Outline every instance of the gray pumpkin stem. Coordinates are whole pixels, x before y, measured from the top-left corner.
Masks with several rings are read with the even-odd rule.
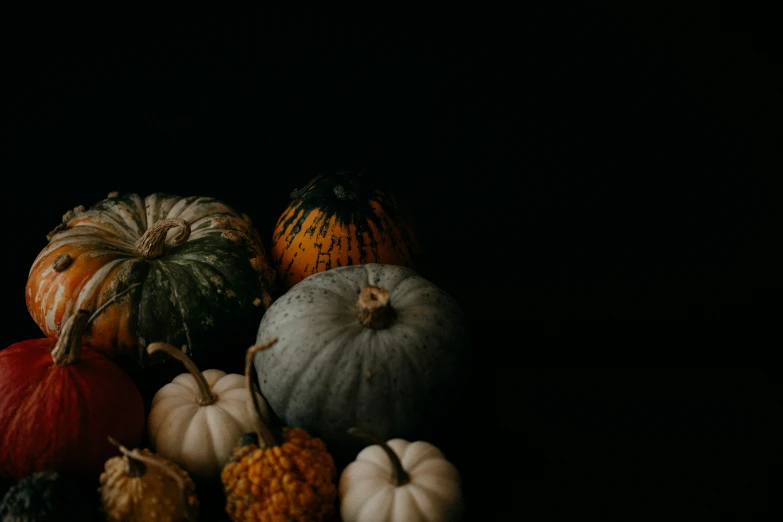
[[[173,228],[177,227],[181,227],[179,232],[172,240],[176,246],[186,241],[190,234],[191,230],[190,225],[186,220],[180,219],[164,219],[153,224],[136,243],[135,245],[140,255],[146,259],[154,259],[163,255],[165,251],[165,243],[168,231]]]
[[[400,459],[397,455],[385,441],[373,433],[369,431],[354,427],[347,430],[348,434],[371,441],[380,446],[390,459],[393,468],[392,479],[393,483],[398,487],[407,484],[410,480],[410,475],[403,467]]]
[[[163,351],[173,358],[181,362],[196,381],[199,390],[199,394],[197,398],[197,403],[201,406],[214,404],[217,400],[217,396],[211,389],[206,379],[195,363],[181,350],[170,344],[163,342],[152,342],[147,347],[147,353],[151,355],[156,352]]]
[[[59,366],[63,366],[76,363],[80,360],[82,345],[82,339],[87,328],[105,309],[117,299],[128,292],[133,288],[140,285],[142,283],[136,283],[117,293],[91,313],[87,310],[81,309],[71,315],[62,323],[56,344],[51,352],[52,358],[55,364]]]
[[[272,346],[277,342],[277,337],[265,343],[251,346],[246,353],[245,376],[246,387],[255,412],[254,419],[255,429],[258,440],[258,445],[262,449],[279,445],[283,441],[280,441],[264,422],[261,407],[258,398],[254,392],[252,373],[253,365],[255,354]],[[258,392],[262,399],[265,400],[259,386]]]
[[[147,465],[151,465],[160,469],[170,476],[176,483],[181,493],[186,519],[191,522],[196,522],[197,518],[194,506],[191,506],[188,493],[185,482],[178,472],[169,465],[162,461],[148,457],[142,454],[137,450],[129,450],[111,436],[108,436],[109,442],[115,446],[122,452],[128,463],[128,475],[135,477],[143,476],[147,469]],[[132,467],[136,465],[136,472]]]
[[[368,328],[379,329],[383,329],[389,327],[396,317],[396,312],[390,302],[390,294],[386,289],[375,286],[369,285],[363,288],[360,292],[357,301],[357,315],[361,323]]]

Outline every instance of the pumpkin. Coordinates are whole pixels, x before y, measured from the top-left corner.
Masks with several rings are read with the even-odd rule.
[[[287,289],[310,275],[336,267],[369,263],[397,264],[415,269],[421,252],[411,217],[392,192],[380,186],[377,181],[363,173],[349,172],[316,175],[302,189],[291,192],[291,200],[277,220],[271,246],[271,258],[282,288]]]
[[[262,392],[270,407],[285,424],[303,427],[339,451],[353,446],[356,441],[347,436],[347,429],[357,425],[373,426],[377,434],[385,440],[395,437],[421,439],[435,437],[437,424],[453,421],[458,395],[466,383],[470,343],[465,315],[455,299],[433,283],[406,267],[373,263],[336,268],[312,275],[290,289],[272,304],[260,322],[257,339],[279,338],[274,349],[258,352],[255,361]]]
[[[372,439],[376,443],[361,450],[354,461],[347,465],[341,473],[339,481],[340,514],[343,522],[456,522],[465,513],[460,474],[457,469],[436,446],[424,441],[409,441],[397,438],[385,442],[369,432],[353,429],[349,433]]]
[[[330,519],[336,511],[337,488],[335,464],[323,441],[310,435],[307,431],[297,427],[279,426],[271,427],[264,423],[261,413],[258,394],[254,392],[252,378],[253,357],[256,353],[267,348],[277,341],[273,339],[266,343],[253,346],[247,351],[246,366],[246,383],[250,400],[256,409],[255,433],[246,434],[236,444],[231,459],[222,470],[221,479],[226,497],[226,510],[232,521],[297,521],[320,522]]]
[[[110,441],[120,449],[122,455],[112,457],[105,462],[105,468],[99,479],[99,491],[102,510],[108,522],[143,522],[155,520],[159,521],[176,522],[184,520],[194,522],[198,519],[199,503],[194,484],[187,472],[172,462],[154,453],[147,448],[130,450],[110,437]]]
[[[3,392],[0,396],[0,475],[19,480],[35,471],[54,471],[97,476],[103,468],[103,462],[117,450],[107,442],[108,433],[116,433],[125,444],[139,444],[145,435],[146,417],[142,395],[130,377],[110,359],[82,344],[83,335],[90,323],[104,311],[109,302],[91,314],[85,310],[78,310],[66,319],[57,339],[45,338],[20,341],[0,351],[0,380]],[[127,294],[117,294],[116,298],[127,298]]]
[[[231,353],[232,340],[241,353],[251,343],[261,316],[271,301],[271,289],[274,276],[263,245],[249,218],[220,201],[207,197],[186,197],[157,193],[142,197],[137,194],[118,195],[115,191],[89,209],[79,206],[64,215],[61,223],[47,236],[49,241],[34,260],[26,283],[26,302],[29,313],[47,337],[58,336],[64,320],[71,310],[96,307],[131,284],[142,283],[123,304],[94,322],[88,334],[90,347],[116,360],[133,360],[144,365],[148,341],[154,340],[187,347],[188,355],[203,367],[222,367],[238,357]]]
[[[244,434],[253,430],[255,413],[247,404],[245,377],[240,374],[227,374],[221,370],[211,369],[200,372],[197,366],[180,350],[170,344],[154,342],[147,346],[148,354],[163,352],[182,362],[189,372],[177,376],[154,394],[147,423],[149,439],[153,450],[159,455],[176,463],[197,479],[210,479],[218,476],[227,461],[236,442]],[[269,412],[263,409],[262,414],[265,419],[269,419]]]
[[[100,517],[94,488],[89,486],[82,480],[53,471],[52,470],[34,472],[12,486],[4,496],[0,505],[0,522],[47,522],[79,520],[83,522],[98,521]]]

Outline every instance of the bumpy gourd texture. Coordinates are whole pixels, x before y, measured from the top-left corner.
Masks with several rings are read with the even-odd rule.
[[[335,512],[335,503],[337,492],[335,481],[336,469],[333,459],[320,439],[312,437],[302,428],[283,428],[283,444],[262,450],[256,444],[248,444],[235,450],[232,460],[224,468],[221,476],[227,498],[226,511],[234,522],[244,521],[251,522],[318,522],[328,520]]]
[[[182,494],[176,481],[162,469],[155,466],[147,466],[144,474],[138,477],[128,476],[126,458],[118,456],[107,461],[105,470],[100,477],[100,490],[102,504],[107,520],[113,522],[147,521],[166,522],[179,522],[185,518],[185,507],[182,501]],[[144,456],[156,459],[173,468],[184,480],[188,497],[188,503],[192,506],[198,506],[198,500],[195,494],[195,486],[188,474],[170,461],[159,456],[146,449],[139,450]]]

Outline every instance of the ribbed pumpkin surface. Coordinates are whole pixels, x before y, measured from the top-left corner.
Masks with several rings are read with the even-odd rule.
[[[141,283],[94,321],[89,332],[89,346],[111,357],[130,356],[143,363],[147,343],[161,341],[184,348],[194,361],[206,368],[212,361],[208,352],[230,345],[234,336],[244,349],[253,342],[255,327],[272,300],[270,292],[273,276],[262,242],[248,219],[225,204],[212,198],[154,194],[144,197],[129,193],[123,196],[113,195],[88,209],[80,207],[68,212],[32,265],[26,287],[26,303],[31,316],[48,337],[56,336],[64,317],[71,311],[80,308],[93,310],[120,291],[135,283]],[[184,220],[190,227],[190,234],[178,245],[174,240],[183,227],[170,229],[162,255],[150,259],[142,255],[136,244],[148,230],[162,220]]]

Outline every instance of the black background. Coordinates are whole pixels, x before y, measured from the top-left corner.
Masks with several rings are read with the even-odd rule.
[[[573,515],[630,520],[762,520],[767,510],[767,432],[772,401],[765,353],[777,347],[781,303],[780,165],[773,153],[781,138],[781,57],[772,15],[755,6],[692,2],[675,8],[644,2],[624,7],[599,2],[592,7],[529,7],[515,13],[464,12],[313,15],[273,24],[264,13],[176,13],[38,13],[10,19],[3,63],[8,153],[4,155],[6,307],[1,346],[41,335],[22,304],[27,271],[63,212],[80,204],[90,206],[112,191],[215,196],[249,215],[266,239],[292,191],[320,171],[358,168],[383,177],[413,214],[427,258],[422,272],[456,297],[471,321],[476,363],[464,420],[447,449],[463,470],[471,521],[490,519],[492,510],[510,520],[560,520]]]

